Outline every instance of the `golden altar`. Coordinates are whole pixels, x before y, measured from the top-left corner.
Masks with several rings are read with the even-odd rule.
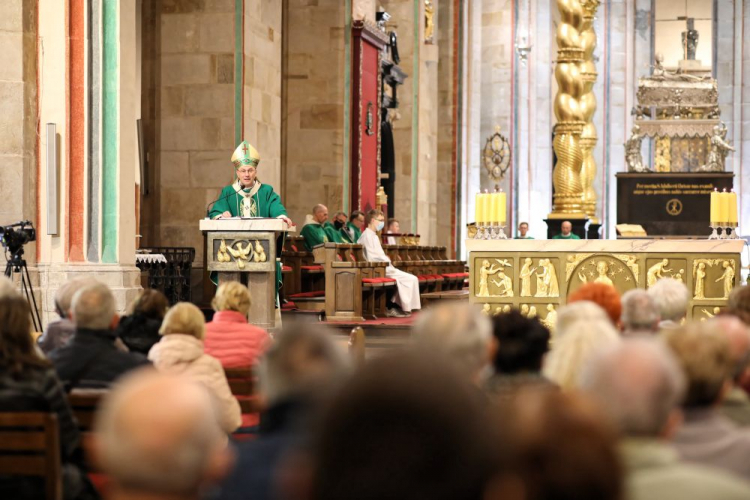
[[[565,304],[568,295],[587,282],[598,282],[613,285],[621,295],[630,289],[651,287],[661,277],[669,277],[680,280],[689,288],[692,297],[688,309],[688,318],[702,319],[712,317],[725,305],[730,291],[740,283],[740,254],[745,242],[740,240],[471,240],[466,241],[470,271],[470,301],[480,305],[486,314],[498,314],[517,307],[525,316],[535,316],[549,326],[553,325],[559,307]]]

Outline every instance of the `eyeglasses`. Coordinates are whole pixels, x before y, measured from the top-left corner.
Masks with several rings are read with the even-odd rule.
[[[238,174],[250,174],[255,172],[255,169],[241,169],[237,170]]]

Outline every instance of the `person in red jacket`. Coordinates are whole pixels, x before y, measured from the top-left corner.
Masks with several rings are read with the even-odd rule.
[[[212,307],[216,311],[211,322],[206,324],[206,332],[204,342],[204,352],[219,360],[224,368],[233,368],[253,366],[265,350],[270,340],[268,333],[264,330],[248,323],[248,315],[251,305],[251,296],[247,287],[238,282],[230,281],[220,285],[212,302]]]

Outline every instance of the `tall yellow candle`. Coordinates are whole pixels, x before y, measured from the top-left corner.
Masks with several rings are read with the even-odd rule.
[[[476,195],[475,202],[475,221],[477,224],[487,222],[486,217],[486,199],[487,195],[481,192]]]
[[[488,199],[487,214],[488,222],[495,224],[501,222],[497,219],[498,193],[495,192],[487,194]]]
[[[737,198],[737,194],[733,191],[730,191],[732,192],[727,193],[728,197],[728,212],[727,217],[728,215],[727,221],[731,224],[736,224],[738,221]]]
[[[710,193],[710,221],[712,225],[719,221],[718,217],[719,217],[719,193],[716,189]]]
[[[497,193],[497,212],[496,216],[498,224],[502,224],[507,221],[506,216],[506,206],[507,200],[506,193],[502,192]]]
[[[719,194],[719,212],[718,216],[721,223],[726,223],[730,221],[728,221],[729,213],[729,194],[725,191]]]

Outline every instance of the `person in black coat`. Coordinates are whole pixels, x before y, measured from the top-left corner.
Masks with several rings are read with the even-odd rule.
[[[163,293],[154,289],[144,289],[131,305],[129,315],[122,317],[117,327],[116,333],[131,352],[136,352],[147,355],[152,346],[161,339],[159,332],[164,317],[169,307],[169,301]]]
[[[120,376],[132,369],[148,363],[147,359],[142,354],[120,351],[115,344],[116,336],[115,329],[118,319],[115,308],[115,300],[109,288],[100,282],[87,286],[77,292],[73,299],[71,309],[73,322],[76,326],[76,331],[68,344],[52,351],[49,355],[60,379],[68,390],[78,387],[83,388],[106,388]]]
[[[0,299],[0,412],[49,412],[56,415],[59,428],[63,483],[63,495],[66,500],[97,499],[98,495],[87,479],[83,466],[80,433],[62,387],[50,363],[37,354],[31,334],[31,312],[26,300],[17,295]],[[45,489],[43,478],[21,477],[0,477],[0,497],[17,500],[43,498]]]

